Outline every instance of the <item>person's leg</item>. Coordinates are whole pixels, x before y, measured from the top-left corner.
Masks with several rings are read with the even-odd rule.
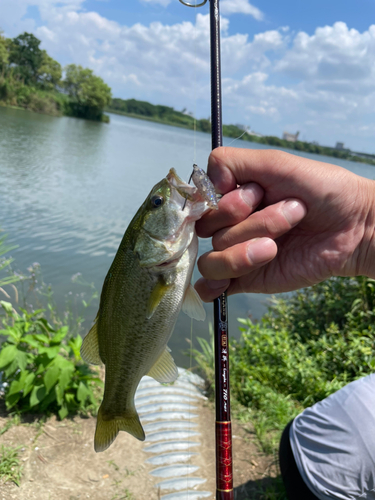
[[[282,477],[287,494],[288,500],[318,500],[316,496],[311,491],[304,482],[298,470],[290,443],[289,436],[289,430],[292,424],[293,420],[291,420],[284,430],[280,441],[279,454],[279,461]]]

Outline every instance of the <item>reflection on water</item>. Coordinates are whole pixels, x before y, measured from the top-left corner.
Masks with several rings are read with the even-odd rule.
[[[175,167],[181,176],[188,179],[193,161],[205,168],[211,145],[209,134],[197,133],[195,141],[193,131],[112,115],[110,125],[64,117],[58,118],[0,107],[0,226],[9,236],[9,242],[20,245],[13,253],[17,267],[24,271],[35,260],[41,264],[45,281],[52,284],[58,306],[63,309],[64,297],[72,288],[70,277],[80,271],[85,279],[100,288],[126,227],[154,184],[167,174],[169,168]],[[250,294],[230,298],[230,335],[238,336],[236,317],[250,314],[257,319],[265,310],[266,296]],[[170,344],[179,365],[186,365],[190,362],[180,352],[188,347],[185,339],[190,337],[191,321],[185,315],[181,314]],[[367,177],[373,177],[374,167],[313,155],[303,155],[338,164]],[[193,322],[193,336],[207,336],[208,321],[212,319],[212,306],[207,305],[208,319],[204,324]],[[96,315],[96,305],[87,310],[87,326]],[[235,146],[260,148],[265,146],[236,141]],[[202,241],[200,253],[210,249],[210,241]]]

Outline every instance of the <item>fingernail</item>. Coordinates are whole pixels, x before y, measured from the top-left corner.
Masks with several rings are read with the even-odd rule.
[[[289,200],[284,203],[282,207],[282,211],[285,217],[289,223],[293,226],[299,222],[306,214],[306,208],[300,201],[296,200]]]
[[[250,183],[242,186],[239,190],[241,196],[245,203],[251,207],[252,207],[259,202],[262,195],[262,192],[261,187],[254,183]]]
[[[260,238],[255,238],[251,240],[247,246],[247,251],[248,257],[250,261],[253,265],[261,264],[270,260],[274,257],[275,249],[275,245],[274,241],[266,237]]]
[[[206,283],[209,288],[213,290],[215,290],[229,286],[230,282],[230,280],[228,279],[225,279],[221,280],[206,280]]]

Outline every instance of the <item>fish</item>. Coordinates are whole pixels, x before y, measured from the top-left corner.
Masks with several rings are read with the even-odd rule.
[[[201,299],[190,282],[198,250],[198,240],[195,230],[195,222],[211,208],[199,189],[184,182],[172,167],[166,177],[154,186],[128,226],[103,284],[98,312],[94,324],[84,339],[81,348],[82,359],[88,363],[105,366],[105,379],[103,400],[98,411],[94,442],[95,452],[102,452],[110,446],[120,431],[125,431],[142,441],[146,438],[134,402],[135,392],[142,377],[147,374],[162,384],[176,381],[178,370],[167,345],[181,309],[188,315],[197,320],[205,320],[205,312]]]

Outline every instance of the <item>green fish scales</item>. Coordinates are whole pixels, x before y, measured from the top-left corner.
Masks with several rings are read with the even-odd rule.
[[[147,374],[161,382],[173,382],[177,377],[177,368],[167,346],[181,308],[191,317],[202,321],[205,317],[205,311],[199,297],[190,283],[198,248],[198,241],[195,231],[195,222],[210,208],[198,189],[187,184],[178,177],[172,168],[167,177],[154,187],[128,227],[104,282],[99,309],[95,323],[84,340],[81,351],[82,357],[87,362],[96,364],[105,363],[105,386],[103,400],[98,412],[94,443],[95,451],[103,451],[109,447],[121,429],[141,440],[146,438],[134,404],[135,392],[142,377]],[[188,203],[185,211],[181,210],[186,198]]]

